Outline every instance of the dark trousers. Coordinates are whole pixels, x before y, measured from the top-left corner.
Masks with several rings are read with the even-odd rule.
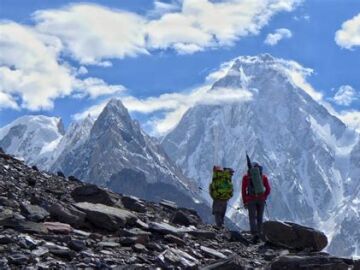
[[[227,200],[222,200],[214,199],[212,208],[212,212],[215,218],[215,220],[216,226],[221,227],[224,225],[224,220],[227,207]]]
[[[254,235],[261,235],[262,233],[263,214],[264,214],[265,201],[261,200],[255,200],[248,203],[249,219],[251,233]]]

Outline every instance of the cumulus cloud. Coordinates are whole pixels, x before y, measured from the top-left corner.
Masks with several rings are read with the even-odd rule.
[[[31,110],[48,109],[52,107],[55,98],[70,94],[72,87],[71,69],[64,65],[60,65],[57,60],[57,54],[59,46],[54,46],[53,43],[49,46],[44,42],[43,37],[38,35],[33,29],[11,22],[1,22],[0,27],[0,92],[7,93],[8,96],[19,96],[22,102],[21,106]]]
[[[104,59],[121,58],[147,53],[145,46],[145,19],[133,13],[108,8],[93,4],[73,4],[61,9],[35,11],[33,17],[36,23],[36,27],[37,31],[60,38],[65,47],[65,51],[82,64],[90,64],[109,65],[109,62],[103,61]]]
[[[360,46],[360,13],[351,19],[346,21],[342,24],[341,29],[338,30],[335,35],[335,40],[338,45],[343,48],[348,49],[352,49],[353,47]]]
[[[74,96],[74,97],[81,98],[88,96],[93,99],[103,95],[110,95],[121,92],[125,91],[126,89],[124,86],[120,85],[109,85],[104,81],[102,79],[91,77],[89,77],[83,80],[76,79],[74,84],[75,88],[76,86],[77,92]]]
[[[274,31],[276,32],[268,34],[264,42],[266,44],[272,46],[276,45],[280,41],[283,39],[287,39],[292,37],[292,33],[289,29],[283,28],[281,28],[276,30]]]
[[[173,48],[181,53],[192,53],[209,48],[224,46],[231,46],[236,41],[242,37],[258,34],[262,27],[268,23],[272,16],[281,11],[291,11],[302,1],[294,0],[275,0],[271,1],[255,0],[227,0],[219,2],[214,2],[207,0],[183,0],[179,11],[165,14],[158,19],[149,21],[147,26],[148,40],[148,46],[151,48],[163,49],[164,48]]]
[[[92,78],[78,79],[76,75],[85,75],[87,72],[86,68],[81,67],[77,70],[66,63],[59,60],[59,55],[62,49],[62,43],[56,37],[40,34],[32,28],[12,22],[0,22],[0,107],[5,108],[5,107],[15,109],[21,107],[31,110],[52,109],[55,98],[69,96],[75,93],[85,96],[95,97],[106,94],[110,94],[122,90],[123,86],[113,85],[107,85],[102,79]]]
[[[338,90],[332,99],[336,104],[345,106],[349,106],[354,101],[358,98],[358,95],[355,89],[349,85],[341,85]]]
[[[154,8],[146,17],[134,13],[116,9],[112,9],[98,5],[85,3],[69,5],[61,9],[45,10],[36,11],[33,15],[38,32],[54,36],[60,39],[64,46],[63,50],[76,60],[83,64],[109,65],[109,59],[147,54],[149,50],[171,48],[181,54],[190,54],[210,48],[233,45],[235,41],[245,36],[258,34],[262,27],[267,24],[274,15],[280,12],[293,10],[303,0],[225,0],[217,2],[206,0],[182,0],[169,3],[154,1]]]

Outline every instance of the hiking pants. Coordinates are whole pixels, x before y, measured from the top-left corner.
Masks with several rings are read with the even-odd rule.
[[[255,201],[250,201],[248,204],[249,218],[250,230],[253,235],[258,235],[262,234],[262,226],[264,210],[265,205],[265,201],[261,200],[253,200]]]
[[[221,227],[224,225],[224,221],[227,205],[227,200],[222,200],[214,199],[212,208],[212,212],[215,218],[215,220],[216,226]]]

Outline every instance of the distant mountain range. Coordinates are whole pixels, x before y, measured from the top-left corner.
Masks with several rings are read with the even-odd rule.
[[[234,168],[236,191],[227,216],[241,226],[247,226],[245,209],[236,210],[241,200],[240,189],[241,176],[246,172],[245,150],[249,152],[252,159],[262,164],[272,186],[272,192],[268,205],[268,215],[272,218],[286,219],[324,230],[331,241],[328,250],[333,254],[345,256],[360,255],[360,182],[360,135],[331,114],[296,83],[291,73],[294,63],[266,54],[252,57],[238,57],[230,63],[223,77],[216,81],[208,91],[213,92],[223,88],[248,92],[252,97],[250,101],[234,101],[221,104],[198,104],[187,111],[177,126],[163,138],[160,145],[144,132],[136,121],[132,120],[120,100],[112,99],[96,120],[89,117],[72,124],[65,133],[60,119],[41,116],[25,116],[0,129],[0,146],[7,152],[24,159],[28,164],[36,164],[44,169],[54,171],[61,170],[67,175],[74,175],[89,182],[108,187],[116,191],[154,200],[165,198],[196,209],[210,221],[211,215],[205,203],[210,201],[207,190],[211,177],[211,167],[216,164]]]

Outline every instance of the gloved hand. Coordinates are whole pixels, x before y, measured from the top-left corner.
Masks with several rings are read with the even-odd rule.
[[[243,205],[245,209],[248,209],[248,203],[244,203]]]

